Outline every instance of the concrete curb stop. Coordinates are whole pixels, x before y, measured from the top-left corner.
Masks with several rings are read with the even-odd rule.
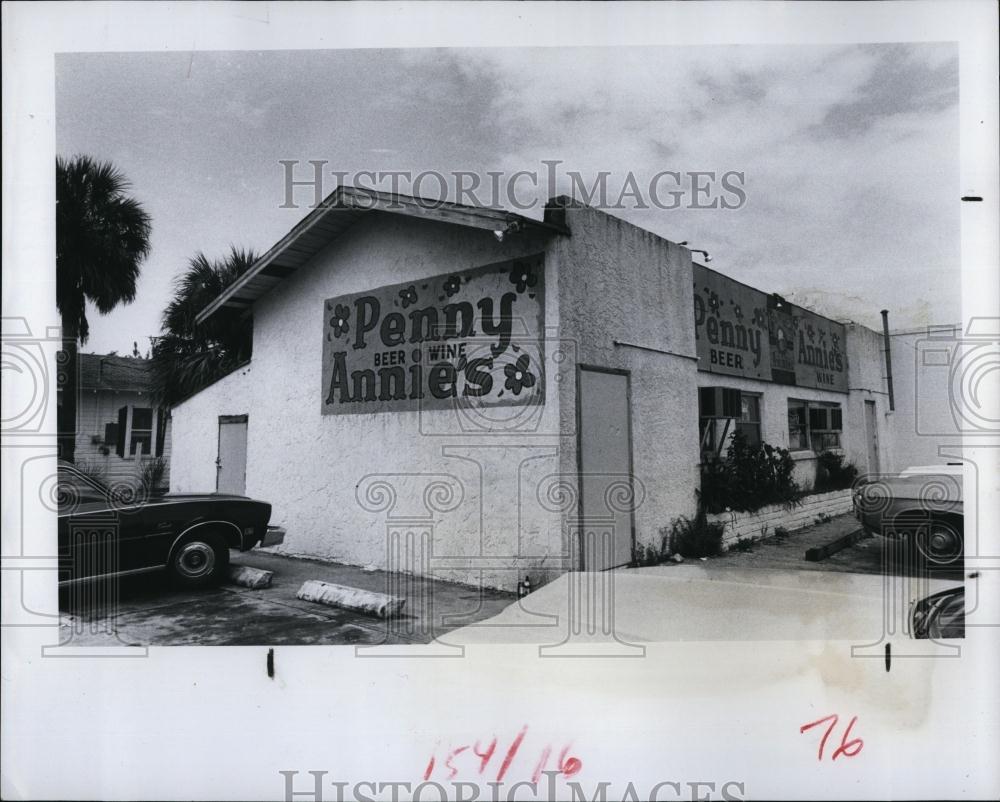
[[[324,582],[319,580],[307,580],[301,587],[296,595],[299,600],[310,601],[369,614],[384,619],[399,615],[405,603],[406,599],[353,587]]]
[[[231,583],[252,589],[258,589],[270,587],[273,575],[272,571],[264,570],[242,565],[229,565],[228,578]]]
[[[863,529],[858,528],[820,547],[811,548],[806,551],[804,559],[811,562],[816,562],[821,561],[833,554],[855,544],[864,537]]]

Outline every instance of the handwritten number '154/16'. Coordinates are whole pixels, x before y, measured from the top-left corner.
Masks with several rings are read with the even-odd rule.
[[[854,757],[862,750],[864,743],[861,738],[848,739],[857,720],[857,716],[853,716],[843,733],[840,745],[832,754],[831,760],[835,760],[840,756]],[[832,714],[816,721],[800,726],[800,734],[805,732],[824,723],[829,722],[820,742],[818,752],[818,760],[822,761],[826,744],[828,739],[838,723],[839,718],[836,714]]]

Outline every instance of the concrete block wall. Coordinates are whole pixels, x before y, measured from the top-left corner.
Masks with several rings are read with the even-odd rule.
[[[802,499],[802,503],[788,510],[781,505],[769,505],[751,513],[743,512],[722,513],[707,515],[709,522],[720,522],[726,524],[722,542],[728,546],[740,539],[759,539],[773,535],[776,528],[781,527],[793,531],[812,525],[818,517],[825,515],[832,517],[849,513],[852,509],[851,490],[847,489],[807,496]]]

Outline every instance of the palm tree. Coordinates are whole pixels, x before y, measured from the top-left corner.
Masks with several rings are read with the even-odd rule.
[[[155,339],[153,350],[157,394],[163,403],[172,404],[198,391],[248,359],[252,349],[252,318],[218,314],[203,323],[195,323],[195,316],[250,268],[259,258],[254,252],[232,246],[229,254],[221,260],[211,261],[201,251],[191,258],[187,270],[175,280],[175,295],[164,311],[162,319],[162,334]]]
[[[56,158],[56,249],[57,267],[56,300],[62,323],[63,361],[59,382],[63,392],[57,422],[62,456],[70,461],[74,458],[77,396],[77,342],[86,343],[89,334],[85,302],[92,302],[101,314],[107,314],[120,304],[131,303],[135,298],[140,268],[150,249],[150,218],[139,202],[125,194],[130,185],[123,173],[108,162],[100,162],[83,155],[67,160]]]

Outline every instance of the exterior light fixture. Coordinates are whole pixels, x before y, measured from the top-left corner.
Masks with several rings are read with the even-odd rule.
[[[506,234],[519,232],[522,228],[521,222],[517,220],[512,220],[505,227],[494,230],[493,233],[498,242],[503,242],[504,238]]]

